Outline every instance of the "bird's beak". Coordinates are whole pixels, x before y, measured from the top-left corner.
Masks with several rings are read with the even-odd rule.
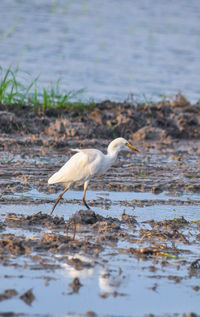
[[[126,146],[130,149],[134,151],[139,152],[139,150],[138,150],[134,147],[128,143],[125,143]]]

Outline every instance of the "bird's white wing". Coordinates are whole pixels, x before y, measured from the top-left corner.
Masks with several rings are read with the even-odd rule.
[[[70,158],[60,170],[51,177],[48,181],[49,184],[60,183],[64,183],[70,186],[71,184],[76,183],[83,183],[87,180],[91,178],[91,176],[95,175],[96,171],[98,171],[98,167],[101,156],[102,153],[100,151],[91,149],[87,150],[78,150],[77,148],[78,153],[77,153]]]

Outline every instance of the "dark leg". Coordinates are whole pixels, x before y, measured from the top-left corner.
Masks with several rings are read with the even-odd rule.
[[[90,209],[90,208],[86,202],[85,200],[86,192],[88,184],[88,182],[85,182],[84,185],[84,192],[82,201],[87,208]]]
[[[77,226],[75,222],[74,224],[74,231],[72,240],[75,240],[76,232],[76,230]]]
[[[50,212],[50,216],[52,214],[55,208],[62,197],[65,192],[70,188],[68,187],[66,187],[64,191],[59,195],[51,211]]]

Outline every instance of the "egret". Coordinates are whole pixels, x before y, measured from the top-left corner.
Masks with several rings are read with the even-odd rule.
[[[87,187],[92,177],[102,175],[110,168],[115,161],[117,157],[119,152],[128,148],[134,151],[139,152],[136,148],[131,145],[126,139],[120,137],[112,141],[108,146],[107,150],[107,154],[105,154],[100,151],[96,149],[73,149],[73,151],[78,152],[72,156],[64,165],[60,170],[51,176],[48,181],[48,184],[52,184],[61,183],[65,185],[65,189],[58,197],[51,211],[50,210],[50,215],[52,214],[56,206],[62,197],[65,192],[75,184],[80,185],[84,184],[84,188],[83,197],[82,201],[87,208],[90,209],[85,199]]]

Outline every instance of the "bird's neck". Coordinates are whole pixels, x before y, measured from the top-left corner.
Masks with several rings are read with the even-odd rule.
[[[118,154],[118,151],[113,151],[108,149],[106,157],[107,161],[111,162],[110,163],[111,166],[117,158]]]

